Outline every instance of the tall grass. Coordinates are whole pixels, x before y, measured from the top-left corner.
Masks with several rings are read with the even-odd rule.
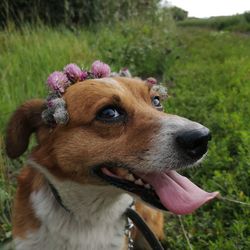
[[[231,16],[221,16],[206,18],[200,19],[202,18],[188,18],[181,22],[179,22],[179,26],[186,27],[194,27],[207,28],[226,31],[243,32],[250,32],[250,12],[245,12],[244,14],[240,14]]]
[[[90,63],[93,59],[98,57],[95,52],[90,50],[88,44],[90,37],[94,35],[86,31],[82,32],[78,35],[76,35],[66,30],[64,31],[57,31],[44,27],[37,29],[33,29],[26,27],[19,31],[0,32],[0,46],[2,51],[0,60],[1,76],[1,106],[0,110],[1,114],[0,125],[2,130],[6,120],[13,108],[29,98],[44,97],[46,89],[44,84],[49,73],[54,70],[60,69],[71,60],[81,64],[86,63]]]

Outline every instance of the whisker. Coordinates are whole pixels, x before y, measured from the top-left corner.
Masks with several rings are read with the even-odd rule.
[[[217,197],[217,198],[221,200],[230,202],[246,206],[249,206],[250,208],[250,203],[244,202],[234,199],[226,197],[224,197],[220,195]]]

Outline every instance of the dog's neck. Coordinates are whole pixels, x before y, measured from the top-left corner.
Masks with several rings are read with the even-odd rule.
[[[110,215],[110,221],[116,220],[120,218],[124,213],[127,207],[129,207],[132,202],[132,197],[120,191],[113,187],[107,186],[82,185],[72,182],[67,181],[58,183],[53,182],[53,187],[58,193],[58,198],[56,193],[51,190],[52,194],[59,205],[66,211],[76,218],[76,219],[85,223],[86,221],[90,222],[94,225],[104,218],[107,219]]]
[[[69,245],[69,249],[74,249],[73,244],[78,246],[89,247],[88,249],[119,249],[123,245],[124,237],[125,218],[124,213],[126,209],[132,202],[132,197],[123,193],[119,190],[108,186],[101,186],[83,185],[68,181],[61,182],[44,172],[44,169],[37,163],[31,161],[28,163],[44,174],[49,181],[37,192],[32,193],[31,198],[36,215],[46,226],[49,230],[51,234],[55,237],[54,233],[60,234],[58,238],[67,236],[68,240],[72,241],[76,236],[78,240]],[[53,185],[61,199],[63,206],[58,201],[51,189],[49,182]],[[56,249],[60,247],[52,246]],[[105,237],[103,234],[105,231]]]

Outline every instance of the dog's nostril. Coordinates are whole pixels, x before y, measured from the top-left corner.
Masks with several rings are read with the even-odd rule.
[[[204,127],[203,128],[194,130],[187,130],[179,132],[176,137],[176,140],[179,146],[183,149],[184,149],[187,154],[193,158],[199,158],[204,154],[206,153],[207,149],[208,141],[212,139],[209,129],[208,129]]]

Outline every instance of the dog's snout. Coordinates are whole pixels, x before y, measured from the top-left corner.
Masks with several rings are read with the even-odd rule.
[[[176,137],[176,140],[178,144],[190,157],[195,158],[199,158],[207,152],[208,141],[212,139],[210,131],[205,127],[201,127],[203,128],[192,130],[187,130],[179,132],[178,133]]]

